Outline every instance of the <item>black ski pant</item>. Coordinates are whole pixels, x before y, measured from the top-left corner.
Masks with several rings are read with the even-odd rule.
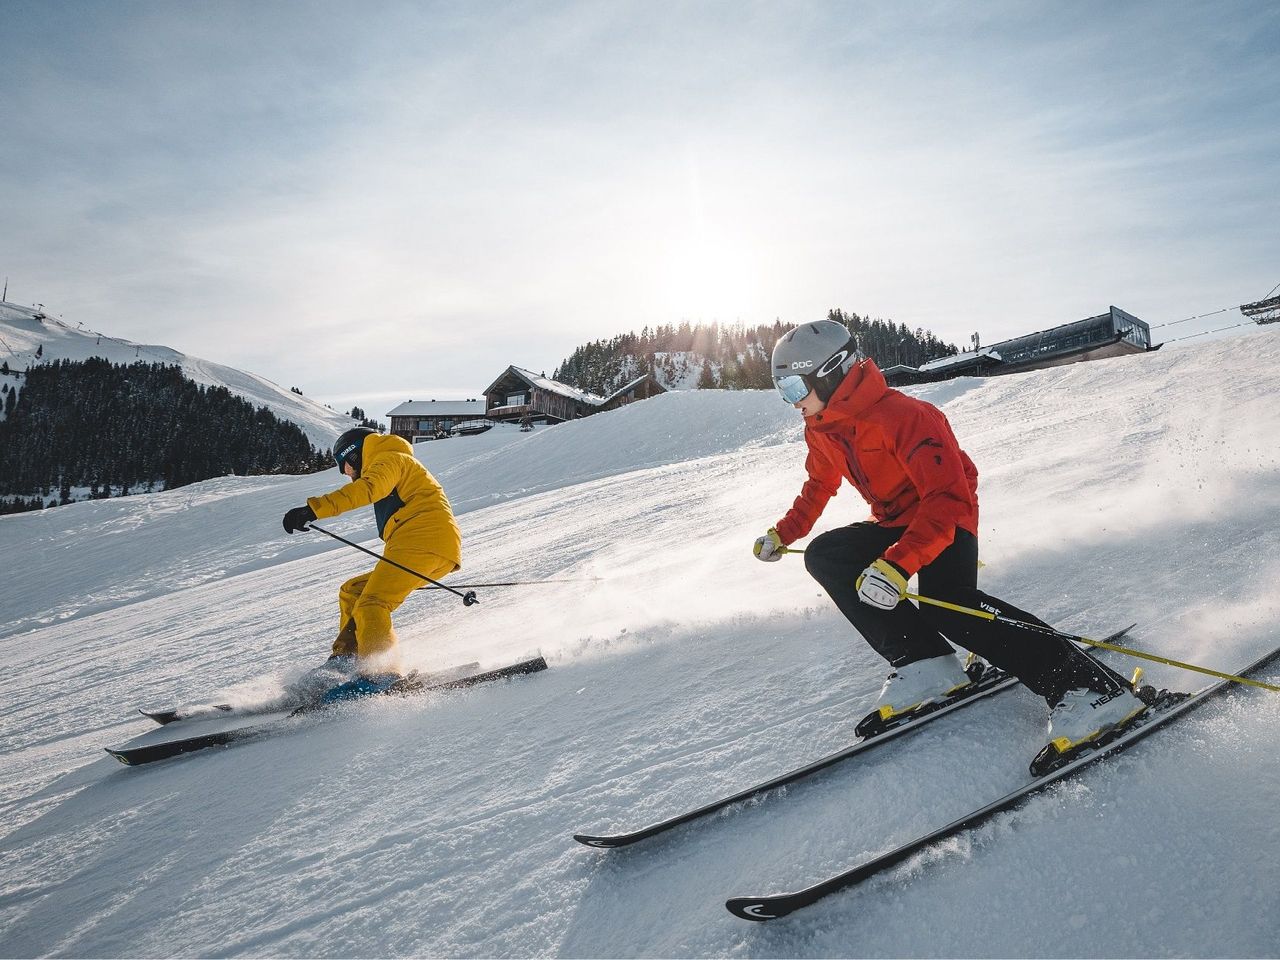
[[[928,605],[917,606],[906,600],[887,612],[860,602],[855,584],[860,574],[902,536],[906,528],[886,528],[868,521],[820,534],[804,549],[806,567],[868,643],[894,667],[955,652],[948,640],[1016,676],[1025,685],[1053,705],[1066,690],[1082,687],[1108,692],[1127,681],[1064,640],[1037,634],[1010,625]],[[1041,619],[977,589],[978,543],[976,536],[957,528],[953,543],[918,574],[920,595],[1048,627]]]

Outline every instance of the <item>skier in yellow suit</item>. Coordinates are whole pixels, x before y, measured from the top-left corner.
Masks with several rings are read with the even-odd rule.
[[[410,444],[402,438],[361,427],[346,431],[335,443],[334,455],[339,471],[352,480],[346,486],[322,496],[309,497],[305,506],[293,508],[284,515],[283,526],[288,533],[307,529],[308,523],[372,504],[380,537],[385,541],[384,557],[436,580],[461,568],[461,536],[444,489],[414,455]],[[339,631],[332,647],[331,666],[355,668],[356,678],[331,690],[325,700],[349,699],[383,691],[402,676],[396,649],[397,641],[391,615],[424,580],[382,560],[371,571],[346,581],[339,590]]]

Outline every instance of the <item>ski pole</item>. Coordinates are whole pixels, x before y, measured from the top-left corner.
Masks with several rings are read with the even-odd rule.
[[[1129,648],[1122,647],[1081,636],[1064,633],[1042,625],[1028,623],[998,614],[971,608],[907,592],[906,597],[923,603],[991,621],[996,621],[1034,633],[1074,642],[1130,656],[1276,692],[1280,692],[1280,687],[1251,679]]]
[[[532,581],[519,581],[469,584],[454,584],[458,589],[475,588],[487,588],[566,583],[601,583],[603,578],[593,577],[591,578],[561,578]],[[451,588],[441,584],[426,586],[416,588],[420,590],[449,589]]]
[[[908,592],[905,598],[987,620],[1000,622],[1032,632],[1115,652],[1130,656],[1276,692],[1280,692],[1280,687],[1251,679],[1129,648],[1121,647],[1081,636],[1069,634],[986,611],[974,609]],[[780,552],[802,554],[804,550],[784,546]]]
[[[470,606],[480,602],[473,590],[463,593],[451,586],[439,582],[375,552],[348,540],[311,522],[306,528],[319,531],[334,539],[424,580],[433,585],[437,588],[447,590],[461,597],[465,606]]]

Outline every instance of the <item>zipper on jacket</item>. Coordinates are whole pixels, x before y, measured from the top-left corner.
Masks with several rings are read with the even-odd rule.
[[[846,462],[849,467],[852,478],[860,493],[869,501],[879,503],[870,490],[869,480],[859,464],[853,447],[848,438],[841,434],[837,434],[838,439],[844,447],[846,455]]]
[[[837,437],[845,449],[847,462],[855,486],[872,507],[884,515],[882,522],[886,524],[897,519],[905,510],[899,510],[893,514],[889,514],[890,501],[886,501],[876,498],[870,489],[869,480],[857,459],[852,445],[844,435],[836,434]]]

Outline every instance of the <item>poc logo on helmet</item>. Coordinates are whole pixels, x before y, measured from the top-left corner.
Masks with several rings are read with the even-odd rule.
[[[810,360],[802,360],[798,361],[795,361],[790,364],[790,368],[794,370],[795,369],[805,368],[813,366],[814,361]]]

